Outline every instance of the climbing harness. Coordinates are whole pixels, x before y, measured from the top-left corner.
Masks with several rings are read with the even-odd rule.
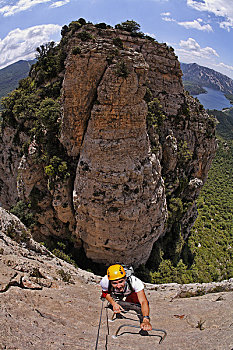
[[[109,322],[115,322],[116,320],[123,319],[138,322],[138,320],[131,317],[127,317],[129,313],[129,315],[135,315],[135,312],[141,323],[142,319],[141,308],[140,306],[132,303],[119,301],[119,304],[125,309],[120,313],[116,314],[114,313],[110,321],[108,315],[108,309],[112,309],[109,304],[105,307],[106,309],[106,321],[107,331],[105,341],[105,350],[107,350],[108,342],[108,337],[110,333],[109,328]],[[130,324],[126,323],[128,324],[123,324],[119,326],[112,338],[115,339],[125,334],[131,334],[152,337],[160,337],[159,343],[160,345],[167,335],[167,333],[165,330],[152,328],[152,330],[148,332],[148,331],[144,331],[140,326]],[[100,331],[102,319],[102,315],[104,303],[105,299],[102,299],[102,304],[99,322],[95,350],[97,350]],[[140,330],[136,332],[126,330],[122,331],[123,328],[132,328]],[[156,332],[156,334],[149,333],[149,332]],[[129,310],[135,311],[133,312]],[[163,333],[162,334],[157,333]]]

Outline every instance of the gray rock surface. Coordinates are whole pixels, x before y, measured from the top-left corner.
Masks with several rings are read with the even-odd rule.
[[[161,179],[161,167],[151,152],[146,127],[147,106],[144,100],[146,71],[148,67],[141,54],[137,54],[131,49],[127,49],[115,63],[106,68],[100,83],[96,87],[98,104],[92,108],[91,114],[81,147],[79,163],[77,167],[73,198],[77,221],[76,234],[82,239],[87,256],[98,262],[110,262],[119,261],[136,266],[147,261],[154,242],[162,233],[167,215],[166,209],[164,185]],[[123,58],[129,73],[126,78],[116,76],[116,68]],[[108,52],[101,53],[97,41],[91,51],[91,55],[105,56]],[[82,91],[83,80],[78,79],[74,91]],[[76,59],[78,67],[82,67],[83,55]],[[90,72],[95,78],[98,66],[94,65]],[[71,116],[64,115],[64,121]],[[65,88],[63,93],[68,94]]]
[[[16,218],[1,209],[0,251],[0,349],[17,350],[71,350],[94,349],[95,347],[100,314],[102,305],[100,298],[101,290],[99,283],[101,277],[77,268],[57,258],[30,238],[27,243],[11,239],[8,235],[7,223],[3,226],[3,216],[11,220],[11,225],[15,224],[19,231],[25,229]],[[233,346],[233,279],[219,283],[180,285],[176,284],[158,285],[145,284],[146,293],[150,303],[150,309],[151,321],[154,328],[164,329],[168,332],[165,339],[159,346],[159,332],[155,333],[154,337],[133,336],[126,333],[116,339],[112,338],[119,326],[126,323],[126,320],[117,320],[109,323],[108,350],[122,350],[131,349],[139,350],[150,349],[173,350],[231,350]],[[104,307],[103,312],[99,338],[98,349],[105,348],[107,327],[106,318],[106,311]],[[213,293],[189,298],[181,298],[188,292],[193,295],[210,291]],[[111,310],[107,317],[111,319]],[[131,324],[139,324],[134,321],[130,321]],[[136,319],[134,315],[129,316]]]

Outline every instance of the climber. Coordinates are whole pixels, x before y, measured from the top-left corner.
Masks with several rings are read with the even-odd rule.
[[[107,270],[107,275],[104,276],[101,281],[100,284],[102,288],[102,298],[106,298],[107,301],[111,304],[111,308],[115,314],[119,314],[120,312],[125,310],[120,304],[124,305],[123,298],[126,303],[132,303],[136,305],[140,311],[140,315],[138,315],[140,320],[142,330],[146,331],[150,331],[152,328],[150,321],[149,312],[149,304],[144,291],[144,286],[141,280],[134,276],[133,275],[127,278],[125,270],[122,265],[116,264],[110,266]]]

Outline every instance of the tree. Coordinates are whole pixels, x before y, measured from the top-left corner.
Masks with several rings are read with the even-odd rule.
[[[55,47],[55,42],[53,41],[50,42],[45,44],[46,45],[41,45],[41,46],[36,48],[36,50],[38,53],[36,58],[38,59],[42,59],[42,58],[46,57],[49,51],[50,50]]]
[[[127,21],[120,23],[122,24],[118,24],[114,27],[117,29],[119,29],[127,31],[133,33],[138,33],[140,29],[140,25],[136,22],[133,20],[127,20]]]

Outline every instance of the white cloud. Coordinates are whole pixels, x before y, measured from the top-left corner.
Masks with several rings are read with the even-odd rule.
[[[161,13],[162,19],[163,20],[167,22],[174,22],[181,26],[185,27],[187,29],[195,29],[208,32],[213,31],[212,27],[208,24],[200,24],[204,22],[203,21],[200,17],[196,20],[191,21],[179,22],[171,17],[170,18],[171,13],[169,12],[164,12],[166,13]]]
[[[179,46],[183,48],[191,51],[194,50],[198,50],[198,51],[200,50],[200,46],[196,41],[195,39],[191,38],[190,37],[187,41],[181,40],[179,44]]]
[[[227,65],[222,62],[217,66],[221,67],[225,68],[225,69],[233,71],[233,66],[231,66]]]
[[[220,56],[218,54],[213,48],[209,47],[208,46],[203,48],[199,45],[195,39],[191,38],[190,37],[187,41],[181,40],[177,49],[175,50],[179,57],[180,61],[187,62],[196,62],[202,60],[207,60],[213,59]]]
[[[233,20],[227,20],[229,21],[224,21],[219,23],[220,28],[221,28],[225,29],[229,32],[232,27],[233,29]]]
[[[230,31],[231,28],[233,28],[233,10],[232,1],[230,0],[202,0],[201,2],[198,0],[187,0],[187,5],[199,11],[206,11],[211,13],[218,17],[223,17],[226,19],[225,20],[219,23],[220,27]]]
[[[233,66],[228,65],[222,62],[220,63],[215,63],[210,66],[210,68],[211,68],[231,78],[232,80],[233,78]]]
[[[202,0],[201,2],[198,0],[187,0],[187,5],[199,11],[206,11],[214,13],[217,16],[226,16],[229,15],[227,14],[232,12],[232,4],[230,0]]]
[[[167,22],[176,22],[176,20],[170,17],[164,16],[166,17],[162,17],[162,21],[163,20]]]
[[[50,0],[17,0],[19,1],[14,1],[14,4],[12,5],[10,4],[3,6],[0,7],[0,14],[1,14],[6,17],[9,16],[16,14],[16,13],[24,11],[29,9],[35,6],[36,5],[46,3],[52,1]],[[3,4],[5,4],[7,3],[5,0]],[[9,4],[9,1],[8,2]]]
[[[51,8],[54,8],[64,6],[64,5],[69,3],[71,1],[69,0],[65,0],[61,1],[57,1],[50,5]]]
[[[165,12],[160,14],[162,15],[160,16],[170,16],[172,14],[169,12]]]
[[[204,31],[209,31],[207,32],[213,31],[212,27],[208,24],[201,25],[200,22],[200,18],[199,20],[195,20],[191,22],[192,21],[181,22],[177,22],[179,25],[185,27],[186,29],[190,29],[190,28],[199,30]]]
[[[0,50],[1,54],[0,59],[0,69],[1,69],[8,65],[23,59],[31,59],[35,58],[35,51],[37,47],[43,44],[52,40],[51,37],[58,34],[61,30],[61,26],[53,24],[48,24],[46,25],[40,25],[32,27],[22,30],[18,28],[8,33],[8,34],[4,39],[0,40]]]
[[[163,20],[167,22],[178,22],[176,20],[170,17],[171,15],[171,13],[169,12],[165,12],[160,14],[162,18],[162,20]]]
[[[23,11],[28,10],[37,5],[51,2],[53,3],[49,6],[52,8],[60,7],[70,2],[70,0],[61,0],[57,1],[49,0],[16,0],[12,1],[9,5],[9,1],[5,0],[1,1],[0,2],[0,15],[1,13],[4,17],[11,16],[15,14]]]
[[[178,45],[173,43],[173,47],[175,48],[175,52],[178,56],[180,62],[189,63],[196,63],[203,66],[206,66],[220,72],[233,79],[233,66],[228,65],[223,63],[224,62],[219,62],[220,58],[216,50],[210,47],[201,47],[199,43],[193,38],[188,38],[188,40],[181,40]]]

